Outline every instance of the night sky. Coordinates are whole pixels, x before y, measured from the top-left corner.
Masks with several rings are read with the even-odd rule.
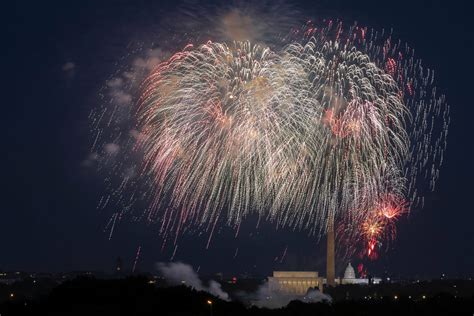
[[[121,57],[127,55],[129,42],[151,40],[162,16],[175,9],[174,1],[82,1],[78,2],[17,1],[4,9],[7,37],[3,39],[2,54],[7,70],[3,72],[3,88],[2,102],[4,135],[2,139],[3,181],[0,228],[0,270],[52,271],[93,270],[111,271],[118,256],[122,257],[126,268],[131,268],[137,247],[142,246],[138,268],[142,271],[154,271],[154,262],[169,260],[173,249],[160,250],[156,228],[142,223],[121,223],[111,240],[103,230],[110,214],[102,214],[95,208],[103,189],[103,183],[99,174],[83,166],[91,145],[88,116],[92,108],[98,105],[98,91],[116,70]],[[474,209],[472,205],[473,153],[473,45],[472,8],[469,1],[423,1],[411,0],[389,1],[335,1],[294,2],[308,17],[337,18],[374,28],[392,28],[397,36],[412,46],[425,65],[435,70],[437,87],[446,95],[451,108],[451,122],[448,139],[448,146],[436,191],[428,194],[425,209],[413,211],[408,218],[399,223],[397,240],[386,254],[371,266],[375,273],[386,271],[404,277],[437,277],[442,273],[452,276],[474,276]],[[225,229],[213,239],[210,250],[204,249],[208,239],[185,235],[174,258],[201,267],[201,272],[249,273],[267,276],[274,268],[294,268],[324,270],[324,247],[303,232],[279,231],[264,225],[256,234],[249,223],[247,232],[237,240]],[[273,261],[287,248],[286,262]],[[64,71],[63,66],[70,61],[75,68]],[[233,258],[237,247],[239,256]]]

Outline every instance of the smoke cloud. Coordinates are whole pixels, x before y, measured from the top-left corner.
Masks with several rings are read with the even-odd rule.
[[[181,262],[175,263],[157,263],[156,267],[170,285],[179,285],[184,284],[199,291],[205,291],[226,301],[230,301],[229,294],[223,291],[220,284],[212,279],[206,288],[196,272],[193,270],[192,266]],[[328,295],[322,293],[316,289],[310,289],[304,297],[293,295],[281,295],[277,293],[272,293],[269,286],[268,282],[264,282],[254,293],[240,292],[236,296],[242,300],[249,302],[255,306],[269,308],[271,309],[284,307],[290,302],[294,300],[299,300],[306,303],[331,302],[332,298]]]
[[[120,149],[120,146],[114,143],[106,143],[104,147],[105,152],[110,155],[114,155],[118,153]]]
[[[228,294],[222,290],[221,286],[217,281],[211,280],[208,287],[205,287],[197,274],[190,265],[179,262],[174,263],[158,263],[157,268],[161,273],[168,283],[172,285],[177,285],[184,284],[193,288],[199,291],[205,291],[226,301],[230,300]]]
[[[265,282],[259,287],[255,293],[239,293],[239,297],[240,297],[244,300],[249,301],[255,306],[267,308],[271,309],[280,308],[285,306],[292,301],[297,300],[307,303],[332,302],[332,298],[328,295],[322,293],[316,289],[309,289],[306,295],[303,297],[295,295],[285,295],[276,293],[271,291],[268,282]]]

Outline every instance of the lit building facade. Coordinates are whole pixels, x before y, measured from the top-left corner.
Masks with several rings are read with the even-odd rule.
[[[355,272],[355,271],[350,262],[349,262],[347,267],[346,268],[344,273],[344,277],[337,283],[342,284],[351,284],[368,285],[369,283],[369,279],[365,278],[357,278]],[[381,278],[372,278],[372,280],[371,280],[373,284],[377,284],[381,282]]]
[[[318,274],[318,272],[312,271],[274,271],[273,276],[268,278],[269,288],[272,293],[277,293],[281,295],[291,295],[302,296],[306,295],[309,288],[318,288],[322,293],[323,280]]]

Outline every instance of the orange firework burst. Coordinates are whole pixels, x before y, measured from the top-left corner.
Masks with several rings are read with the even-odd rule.
[[[363,223],[363,224],[362,228],[365,236],[367,236],[371,238],[375,238],[383,232],[384,225],[384,221],[379,218],[372,218]]]
[[[398,218],[402,215],[408,211],[407,202],[403,198],[397,195],[393,194],[387,194],[382,198],[380,203],[377,206],[378,214],[389,220],[394,220]]]
[[[370,259],[374,260],[378,258],[377,250],[376,246],[380,245],[383,238],[387,230],[387,222],[384,217],[379,215],[381,213],[375,213],[374,216],[369,217],[362,225],[362,235],[364,240],[366,244],[365,255]]]
[[[395,224],[397,219],[407,211],[407,204],[402,197],[394,194],[387,194],[381,198],[380,202],[376,203],[369,215],[363,223],[362,225],[361,232],[362,237],[366,244],[366,250],[364,251],[368,258],[373,260],[378,258],[377,249],[381,247],[384,243],[387,245],[396,237],[396,229]]]

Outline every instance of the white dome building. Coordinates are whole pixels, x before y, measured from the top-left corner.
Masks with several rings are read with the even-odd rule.
[[[365,278],[356,278],[356,276],[355,271],[350,262],[349,262],[347,267],[346,268],[344,273],[344,277],[341,279],[340,284],[356,284],[365,285],[369,284],[369,280]],[[379,278],[372,278],[372,283],[376,284],[380,283],[381,279]]]
[[[355,271],[350,262],[349,262],[347,267],[346,268],[344,273],[344,277],[343,277],[345,280],[350,279],[356,279]]]

